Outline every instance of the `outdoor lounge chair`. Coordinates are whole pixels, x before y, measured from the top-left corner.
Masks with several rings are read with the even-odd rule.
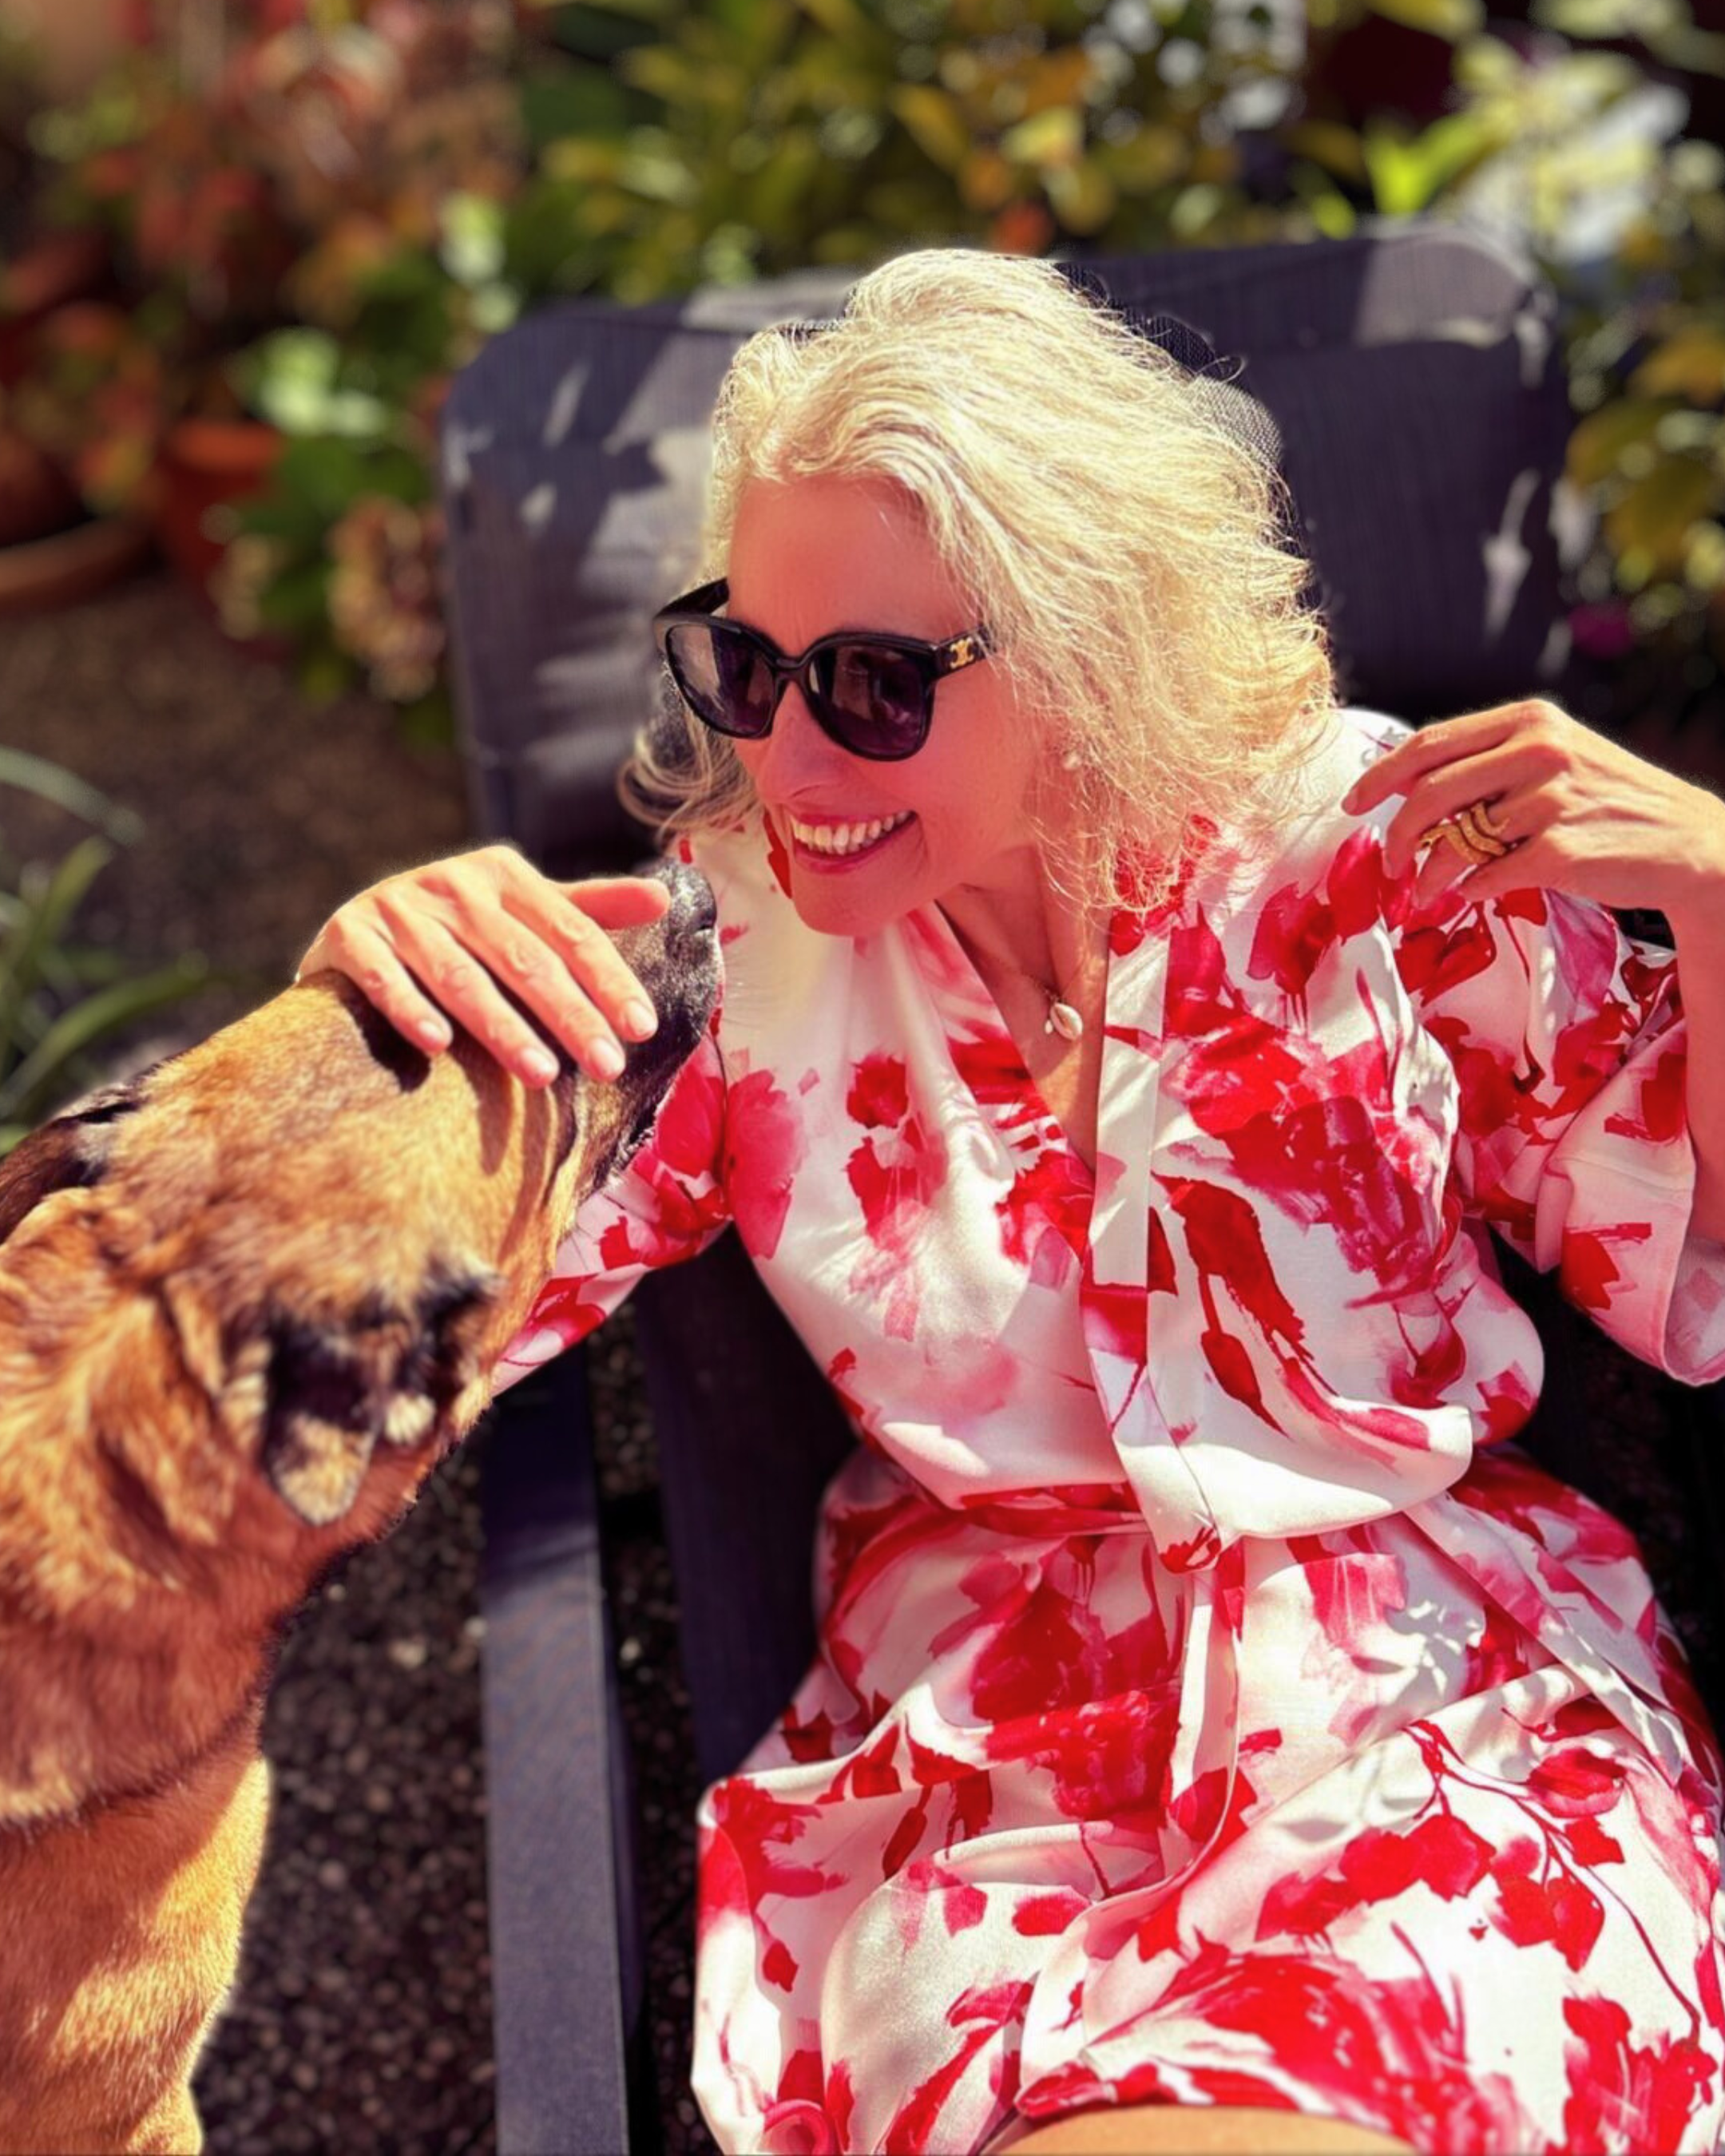
[[[1497,247],[1450,228],[1399,226],[1332,242],[1086,262],[1112,297],[1180,316],[1245,365],[1240,382],[1272,414],[1353,701],[1417,721],[1538,690],[1568,696],[1556,482],[1571,421],[1548,291]],[[726,363],[744,335],[768,322],[837,311],[843,280],[817,275],[645,308],[576,301],[533,316],[492,342],[455,382],[443,426],[460,694],[478,824],[562,876],[630,865],[644,847],[612,794],[614,768],[659,693],[649,618],[691,578],[710,408]],[[503,1404],[487,1454],[485,1683],[501,2146],[506,2151],[640,2152],[657,2143],[646,2074],[629,1814],[603,1599],[589,1426],[578,1353],[520,1386]],[[699,1261],[643,1284],[637,1300],[702,1779],[732,1768],[788,1697],[813,1651],[808,1563],[815,1499],[851,1440],[826,1387],[728,1236]],[[1589,1428],[1567,1305],[1506,1253],[1505,1276],[1533,1310],[1547,1342],[1548,1379],[1536,1441],[1555,1471],[1613,1502],[1608,1447]],[[1685,1431],[1697,1460],[1721,1419],[1717,1397],[1690,1394]],[[1718,1517],[1712,1477],[1690,1469],[1708,1543]]]

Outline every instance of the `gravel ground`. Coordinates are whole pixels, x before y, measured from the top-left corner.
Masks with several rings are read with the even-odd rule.
[[[304,2150],[488,2152],[494,2145],[479,1685],[477,1463],[483,1433],[431,1481],[414,1512],[387,1543],[362,1554],[306,1608],[288,1644],[265,1725],[278,1796],[264,1875],[250,1912],[241,1982],[198,2081],[213,2156],[283,2156]],[[456,757],[404,746],[388,710],[358,696],[315,709],[273,667],[226,644],[176,585],[155,575],[72,612],[0,625],[0,739],[61,761],[143,814],[146,836],[105,873],[85,918],[89,931],[148,960],[194,948],[245,978],[204,993],[182,1020],[188,1034],[207,1031],[280,986],[317,925],[343,897],[386,871],[465,844],[467,814]],[[619,1680],[642,1818],[649,1989],[669,2156],[711,2149],[686,2091],[695,1784],[675,1635],[675,1596],[658,1527],[656,1467],[626,1312],[591,1350]],[[1633,1365],[1589,1328],[1580,1383],[1610,1408],[1617,1507],[1643,1539],[1656,1578],[1718,1699],[1715,1559],[1694,1527],[1677,1389]],[[1725,782],[1725,726],[1675,740],[1650,733],[1636,745],[1717,786]],[[8,834],[58,852],[70,829],[5,798]],[[1699,1439],[1717,1445],[1717,1414]]]

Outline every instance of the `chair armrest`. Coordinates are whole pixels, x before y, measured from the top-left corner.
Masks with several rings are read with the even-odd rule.
[[[627,1813],[601,1566],[596,1476],[584,1355],[577,1349],[522,1381],[500,1401],[487,1427],[482,1466],[483,1701],[499,2148],[507,2156],[619,2156],[630,2147],[626,2030],[639,2015],[641,1989],[639,1946],[619,1884],[630,1876],[618,1851]]]

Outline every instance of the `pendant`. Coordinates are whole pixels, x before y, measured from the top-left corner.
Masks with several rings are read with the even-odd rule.
[[[1055,1034],[1068,1042],[1076,1042],[1082,1036],[1084,1022],[1081,1014],[1071,1005],[1057,998],[1050,1000],[1045,1024],[1045,1032]]]

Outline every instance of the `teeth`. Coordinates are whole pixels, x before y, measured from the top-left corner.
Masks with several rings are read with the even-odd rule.
[[[906,811],[886,819],[874,819],[865,823],[838,824],[806,824],[790,819],[790,829],[798,842],[814,850],[837,856],[857,851],[908,821],[911,812]]]

